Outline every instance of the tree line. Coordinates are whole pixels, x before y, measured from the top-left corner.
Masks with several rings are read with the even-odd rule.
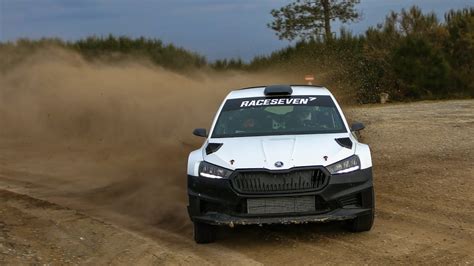
[[[341,85],[355,91],[358,101],[364,103],[377,102],[381,93],[388,93],[393,100],[434,99],[456,97],[474,97],[474,8],[467,8],[459,10],[452,10],[446,13],[442,22],[434,12],[425,13],[418,7],[414,6],[408,9],[403,9],[399,12],[392,11],[381,24],[369,28],[364,34],[354,35],[343,27],[338,34],[330,33],[330,25],[324,17],[324,11],[321,7],[323,2],[338,3],[338,1],[320,0],[318,1],[298,1],[280,9],[271,11],[276,21],[268,25],[282,39],[297,40],[295,45],[275,52],[268,56],[255,57],[252,61],[246,64],[237,59],[216,61],[212,66],[217,69],[241,69],[249,71],[256,71],[271,68],[280,68],[286,71],[295,71],[303,74],[314,73],[322,77],[325,83],[334,86]],[[358,1],[345,1],[346,13],[342,12],[342,22],[359,18],[353,7]],[[308,8],[315,3],[320,3],[313,12],[308,12]],[[303,9],[300,5],[307,5]]]
[[[131,57],[142,57],[160,66],[180,72],[187,72],[191,69],[233,70],[254,72],[270,70],[280,70],[291,73],[309,74],[314,73],[316,77],[330,87],[344,87],[362,103],[377,102],[381,93],[388,93],[393,100],[434,99],[456,97],[474,97],[474,8],[447,11],[442,21],[435,13],[424,13],[416,6],[388,14],[383,22],[370,28],[363,34],[356,35],[343,28],[335,35],[331,29],[331,22],[338,19],[342,22],[355,21],[361,19],[355,8],[359,1],[326,0],[304,1],[300,0],[271,12],[275,20],[267,25],[282,39],[294,40],[296,44],[264,56],[257,56],[249,62],[238,59],[227,59],[208,62],[204,56],[163,42],[157,39],[120,36],[89,37],[75,41],[65,41],[58,39],[43,39],[35,40],[21,39],[14,42],[0,43],[0,60],[5,61],[8,53],[12,65],[19,57],[11,56],[17,53],[31,52],[52,45],[74,50],[89,60],[111,60],[115,61]],[[2,67],[9,66],[2,61]]]
[[[91,61],[98,60],[105,61],[103,60],[116,61],[131,58],[142,58],[150,61],[155,64],[172,70],[181,71],[185,71],[192,68],[197,68],[206,67],[208,63],[205,57],[194,52],[189,51],[171,44],[164,44],[161,40],[157,39],[141,37],[139,38],[132,38],[125,36],[117,36],[109,35],[107,36],[93,36],[73,41],[66,41],[56,38],[44,38],[36,40],[26,39],[19,39],[15,42],[0,43],[0,50],[9,51],[11,54],[28,52],[31,53],[43,48],[52,46],[70,49],[78,52],[86,59]]]

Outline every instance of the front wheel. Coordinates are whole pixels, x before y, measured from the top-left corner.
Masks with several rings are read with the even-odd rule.
[[[359,232],[370,231],[373,225],[374,221],[374,208],[372,208],[369,214],[363,215],[351,220],[347,222],[347,229],[352,232]]]
[[[209,224],[197,222],[194,222],[194,239],[196,243],[201,244],[211,243],[215,241],[216,235],[216,230],[215,226]]]

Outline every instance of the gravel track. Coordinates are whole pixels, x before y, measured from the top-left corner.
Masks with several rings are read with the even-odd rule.
[[[362,133],[362,140],[370,145],[373,153],[376,200],[376,221],[372,232],[357,234],[347,233],[336,224],[318,224],[283,226],[241,227],[220,230],[217,243],[198,246],[193,243],[191,225],[186,216],[184,179],[171,187],[134,187],[143,175],[159,175],[154,168],[135,163],[146,158],[134,158],[133,179],[119,178],[128,169],[132,151],[125,152],[83,143],[70,143],[66,146],[36,143],[30,140],[5,138],[0,140],[0,264],[36,263],[143,264],[267,264],[276,265],[320,263],[327,264],[464,264],[474,265],[474,100],[469,100],[380,105],[346,108],[346,117],[366,123],[366,128]],[[174,203],[157,207],[153,200],[163,193]],[[183,144],[179,152],[183,157],[196,143]],[[154,197],[136,198],[140,193],[148,193]]]

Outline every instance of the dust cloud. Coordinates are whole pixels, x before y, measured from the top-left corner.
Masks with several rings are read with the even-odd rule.
[[[276,74],[271,72],[253,75],[236,72],[214,72],[210,70],[193,71],[186,74],[171,72],[141,60],[130,60],[114,64],[86,61],[77,53],[57,48],[47,48],[25,56],[16,63],[2,68],[0,75],[0,146],[16,141],[19,152],[16,157],[20,168],[29,170],[28,178],[41,178],[41,183],[51,185],[50,194],[78,198],[151,224],[177,230],[189,227],[186,211],[186,162],[188,153],[200,145],[203,140],[191,135],[192,129],[199,127],[209,127],[215,112],[224,96],[233,88],[269,84],[299,82],[288,75]],[[50,171],[38,174],[44,167]]]

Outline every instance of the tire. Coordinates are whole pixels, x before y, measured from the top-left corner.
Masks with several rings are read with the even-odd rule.
[[[205,244],[214,242],[216,237],[216,230],[215,226],[208,224],[204,223],[194,222],[194,239],[196,243],[201,244]]]
[[[352,232],[361,232],[370,231],[373,225],[374,221],[374,209],[372,208],[370,213],[365,215],[359,216],[358,217],[347,222],[347,229]]]

